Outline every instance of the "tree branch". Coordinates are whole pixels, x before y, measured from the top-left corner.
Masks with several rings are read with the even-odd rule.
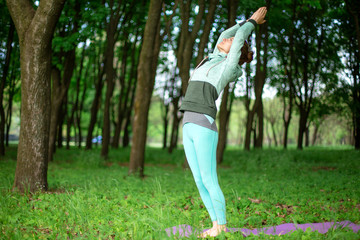
[[[23,42],[25,33],[28,29],[35,14],[35,10],[34,9],[31,5],[30,1],[26,0],[6,0],[7,6],[8,8],[14,23],[20,39],[21,42],[22,40]]]

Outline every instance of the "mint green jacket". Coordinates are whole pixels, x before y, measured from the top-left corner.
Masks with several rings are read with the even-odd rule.
[[[215,102],[221,92],[229,82],[237,80],[242,75],[242,71],[238,63],[241,55],[241,49],[243,46],[245,41],[254,29],[256,24],[255,20],[250,20],[241,26],[237,24],[221,33],[221,34],[215,46],[222,42],[224,38],[229,38],[234,37],[230,50],[228,54],[219,51],[217,46],[212,54],[209,54],[209,61],[206,62],[194,71],[189,83],[185,96],[181,103],[180,112],[189,111],[207,114],[215,119],[216,117],[217,110]]]

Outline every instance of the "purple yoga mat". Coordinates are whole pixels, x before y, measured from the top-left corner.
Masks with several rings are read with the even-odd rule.
[[[238,231],[242,232],[244,236],[248,236],[251,234],[257,235],[260,233],[264,233],[270,235],[283,235],[300,229],[304,231],[309,228],[313,231],[317,231],[322,234],[327,232],[331,228],[347,228],[351,229],[355,232],[358,232],[360,229],[360,224],[355,224],[349,221],[343,221],[341,222],[336,222],[334,225],[334,222],[314,223],[299,224],[289,223],[283,224],[276,226],[254,229],[250,230],[245,228],[227,228],[231,232],[238,232]],[[202,230],[198,230],[189,225],[184,224],[182,225],[176,226],[165,229],[169,237],[172,235],[178,235],[182,237],[189,237],[192,233],[198,234],[207,230],[207,229]]]

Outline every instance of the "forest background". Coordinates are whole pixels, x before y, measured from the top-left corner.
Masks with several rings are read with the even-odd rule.
[[[255,54],[254,61],[244,66],[243,75],[236,83],[230,84],[225,88],[217,103],[219,110],[218,118],[219,140],[217,153],[218,163],[222,162],[226,145],[235,145],[249,151],[253,148],[274,147],[288,148],[288,144],[299,149],[312,145],[350,145],[360,150],[360,89],[359,85],[360,35],[359,25],[360,7],[355,1],[326,0],[246,1],[223,0],[197,1],[112,1],[56,0],[46,1],[8,1],[1,3],[0,56],[1,60],[0,117],[0,154],[5,156],[5,146],[13,139],[18,146],[17,164],[14,187],[21,189],[26,185],[33,189],[47,189],[46,173],[48,162],[52,160],[57,148],[73,145],[90,149],[96,145],[101,146],[101,156],[107,160],[110,149],[131,147],[129,162],[129,174],[138,173],[144,177],[145,145],[159,146],[171,152],[181,144],[181,123],[182,115],[178,110],[185,92],[191,72],[204,57],[213,51],[217,39],[223,30],[249,18],[258,7],[264,6],[268,7],[267,22],[257,27],[248,40]]]

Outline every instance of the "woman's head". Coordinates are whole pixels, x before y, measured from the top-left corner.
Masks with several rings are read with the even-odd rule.
[[[243,47],[241,49],[241,55],[239,60],[239,64],[240,66],[245,63],[250,63],[253,59],[253,52],[249,50],[251,49],[250,48],[247,42],[248,41],[245,41]]]
[[[250,51],[250,48],[247,42],[247,41],[244,41],[244,44],[242,48],[241,49],[241,54],[239,62],[239,65],[241,65],[244,63],[250,63],[253,59],[253,53],[254,52]],[[222,42],[217,45],[217,49],[218,48],[220,52],[229,53],[234,37],[230,38],[227,39],[225,37]]]
[[[234,37],[230,37],[232,38],[224,38],[223,41],[218,44],[217,47],[218,48],[220,52],[229,53]]]

